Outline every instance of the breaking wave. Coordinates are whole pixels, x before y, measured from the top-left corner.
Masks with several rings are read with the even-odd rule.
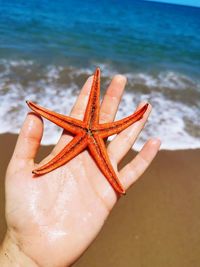
[[[173,150],[177,149],[200,148],[200,82],[190,77],[169,70],[164,72],[156,73],[145,73],[139,72],[127,73],[123,73],[128,79],[127,89],[121,102],[117,116],[117,120],[133,112],[139,102],[144,101],[150,102],[153,106],[153,111],[146,126],[134,148],[140,149],[143,143],[149,138],[154,136],[159,137],[162,141],[162,149],[169,149]],[[83,83],[94,70],[87,68],[80,68],[52,65],[45,66],[30,60],[21,60],[17,61],[11,60],[0,60],[0,126],[0,133],[18,133],[26,114],[28,110],[25,100],[35,101],[41,105],[61,113],[69,114],[71,108]],[[45,120],[45,129],[42,144],[55,144],[59,137],[61,131],[58,127]],[[111,79],[118,71],[105,64],[99,64],[102,71],[102,92],[104,92]]]

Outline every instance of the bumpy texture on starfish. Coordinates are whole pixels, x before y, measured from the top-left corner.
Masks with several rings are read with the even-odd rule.
[[[100,102],[100,70],[98,67],[94,74],[93,82],[88,102],[83,121],[59,114],[37,105],[31,101],[27,101],[28,106],[34,111],[49,120],[53,122],[67,131],[76,136],[65,146],[61,152],[46,164],[32,171],[34,174],[41,175],[49,172],[61,166],[69,161],[80,153],[85,149],[88,148],[93,158],[101,171],[116,191],[120,194],[124,194],[125,191],[113,168],[108,156],[104,140],[111,135],[117,134],[122,131],[135,122],[141,119],[148,107],[148,103],[136,112],[129,116],[121,120],[115,122],[99,124]]]

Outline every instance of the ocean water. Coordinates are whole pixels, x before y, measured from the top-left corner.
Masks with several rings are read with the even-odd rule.
[[[125,0],[91,1],[72,0],[64,1],[46,0],[34,1],[10,0],[0,2],[0,133],[11,132],[18,132],[28,109],[24,101],[29,99],[55,111],[68,114],[85,79],[92,74],[96,66],[100,66],[102,73],[102,95],[114,74],[120,73],[126,75],[128,79],[127,87],[117,115],[118,119],[133,112],[139,102],[145,100],[150,102],[153,106],[153,111],[148,123],[135,147],[138,150],[148,137],[157,136],[161,138],[163,149],[200,148],[200,8],[154,3],[150,2]],[[44,144],[56,143],[61,130],[45,120],[45,132],[43,140]]]

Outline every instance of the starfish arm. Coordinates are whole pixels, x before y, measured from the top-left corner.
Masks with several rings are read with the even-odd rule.
[[[97,68],[94,74],[94,76],[90,94],[89,97],[88,103],[86,109],[84,118],[84,122],[85,122],[88,128],[89,128],[93,125],[97,124],[99,120],[100,100],[100,70],[101,69]]]
[[[99,135],[103,138],[105,138],[114,134],[116,134],[122,131],[134,123],[142,118],[148,107],[148,104],[145,104],[143,107],[136,112],[129,116],[125,118],[115,122],[110,123],[106,123],[98,125],[94,130],[95,131],[99,132]]]
[[[89,149],[95,161],[99,168],[105,176],[115,190],[120,194],[125,194],[125,191],[113,168],[108,156],[104,141],[96,135],[93,135],[93,138],[90,138],[88,143]]]
[[[51,160],[47,163],[40,167],[32,171],[34,174],[41,175],[49,172],[63,165],[69,161],[76,156],[85,149],[87,145],[87,141],[86,134],[85,135],[81,134],[76,136],[69,142],[67,146],[66,146]]]
[[[45,118],[51,121],[57,125],[74,134],[78,134],[83,127],[84,129],[84,124],[82,121],[72,118],[68,116],[62,115],[58,113],[51,111],[36,104],[30,101],[27,101],[27,105],[35,112]]]

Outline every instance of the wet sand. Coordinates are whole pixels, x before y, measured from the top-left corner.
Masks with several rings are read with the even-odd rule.
[[[78,267],[89,266],[96,267],[111,266],[120,267],[124,266],[147,267],[200,267],[200,169],[199,165],[200,161],[200,150],[183,150],[181,151],[161,151],[149,169],[135,185],[129,190],[127,195],[121,198],[111,214],[99,236],[87,251],[74,266]],[[16,140],[16,136],[10,134],[0,135],[0,204],[0,239],[1,241],[6,230],[4,215],[4,179],[6,167],[13,151]],[[39,158],[41,158],[51,150],[51,147],[41,147]],[[123,161],[122,165],[131,159],[135,154],[131,151]]]

